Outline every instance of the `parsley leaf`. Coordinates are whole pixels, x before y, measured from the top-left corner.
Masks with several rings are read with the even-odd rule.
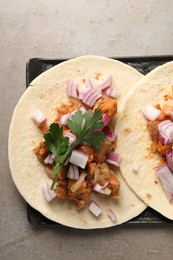
[[[103,142],[105,139],[105,134],[101,131],[100,130],[103,125],[103,122],[101,121],[102,117],[101,111],[96,109],[93,115],[91,110],[89,110],[85,113],[82,113],[82,111],[78,110],[72,117],[69,121],[68,119],[68,125],[69,127],[76,136],[76,145],[80,144],[82,142],[86,142],[98,148],[102,141]]]
[[[47,147],[53,154],[55,158],[55,162],[63,163],[64,161],[64,159],[62,155],[68,150],[69,138],[67,137],[63,138],[63,128],[58,125],[59,124],[54,123],[50,125],[49,129],[49,133],[45,134],[44,135],[45,142],[44,142]]]
[[[61,127],[56,123],[52,123],[49,128],[49,132],[44,135],[45,142],[44,143],[48,149],[52,152],[55,158],[55,165],[53,171],[54,175],[54,179],[51,188],[52,190],[58,178],[58,174],[64,165],[64,164],[69,157],[71,153],[75,148],[77,146],[82,142],[86,142],[98,148],[101,143],[105,140],[105,136],[104,132],[100,131],[100,130],[103,125],[102,119],[102,115],[100,110],[95,110],[93,114],[91,110],[89,110],[85,113],[83,113],[79,109],[72,117],[68,122],[68,126],[76,136],[76,140],[74,144],[69,148],[69,137],[63,137],[63,127]]]

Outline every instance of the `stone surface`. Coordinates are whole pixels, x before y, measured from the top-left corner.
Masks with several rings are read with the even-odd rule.
[[[76,259],[118,259],[151,260],[172,259],[173,251],[172,246],[173,226],[157,226],[143,225],[129,226],[123,225],[119,227],[103,230],[83,231],[60,227],[56,228],[49,228],[33,227],[28,223],[26,215],[26,204],[17,191],[11,179],[8,163],[7,145],[9,125],[14,107],[25,89],[25,65],[27,60],[32,57],[55,58],[68,58],[88,54],[94,54],[112,57],[126,56],[173,55],[173,0],[148,0],[144,1],[136,0],[102,0],[62,0],[42,1],[20,0],[16,1],[10,0],[0,0],[0,82],[0,142],[1,146],[0,157],[0,259],[26,260],[33,259],[56,259],[61,260]]]

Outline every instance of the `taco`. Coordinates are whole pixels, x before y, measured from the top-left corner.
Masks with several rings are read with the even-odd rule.
[[[116,138],[115,134],[113,133],[115,118],[121,112],[121,104],[126,93],[143,76],[133,68],[118,61],[96,56],[85,56],[64,62],[43,73],[32,82],[19,101],[14,111],[9,132],[9,160],[12,178],[17,188],[25,200],[34,208],[50,219],[64,225],[82,229],[103,228],[120,224],[133,218],[139,214],[146,208],[146,204],[139,199],[126,183],[118,170],[113,167],[119,165],[118,159],[113,158]],[[90,127],[94,125],[85,139],[81,139],[81,130],[86,129],[86,125]],[[118,96],[120,90],[121,94],[118,101],[110,96]],[[76,143],[70,135],[75,136],[76,140],[81,140],[80,144]],[[56,138],[57,131],[62,138]],[[52,145],[53,140],[59,148]],[[70,139],[76,146],[69,144]],[[99,181],[95,181],[96,173]],[[103,147],[108,138],[109,142]],[[109,121],[112,132],[108,126]],[[73,152],[77,153],[77,159]],[[78,193],[78,189],[83,191]]]
[[[169,62],[156,68],[139,81],[125,100],[122,112],[117,121],[116,128],[119,138],[117,145],[117,151],[123,154],[123,159],[120,166],[122,174],[129,185],[133,190],[144,202],[164,216],[172,220],[173,218],[173,171],[173,161],[172,151],[173,143],[173,121],[173,88],[173,62]]]

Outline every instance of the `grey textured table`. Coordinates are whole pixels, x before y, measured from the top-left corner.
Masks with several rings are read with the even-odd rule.
[[[4,1],[0,0],[0,80],[0,123],[0,142],[1,146],[0,155],[0,259],[11,259],[15,260],[26,259],[49,259],[53,260],[82,259],[147,259],[151,260],[172,259],[173,253],[172,243],[173,233],[173,225],[158,225],[154,226],[148,225],[135,225],[128,226],[124,225],[110,229],[86,231],[76,230],[60,227],[33,227],[28,223],[26,215],[26,204],[14,186],[9,172],[7,146],[9,125],[14,107],[25,89],[25,65],[27,60],[32,57],[55,58],[68,58],[88,54],[94,54],[112,57],[123,56],[135,56],[166,55],[173,54],[173,2],[169,0],[138,1],[134,0],[105,0],[101,1],[97,0],[65,0],[40,1],[20,0],[16,1],[8,0]]]

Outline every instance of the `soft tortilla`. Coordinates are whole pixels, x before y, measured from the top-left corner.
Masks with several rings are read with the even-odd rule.
[[[137,83],[125,101],[122,112],[117,121],[116,128],[119,138],[117,146],[117,151],[124,155],[120,168],[123,175],[129,185],[144,202],[157,211],[168,218],[173,220],[173,205],[168,200],[154,169],[153,168],[160,163],[160,157],[157,153],[152,156],[154,157],[148,156],[148,149],[151,143],[151,138],[146,127],[146,121],[143,116],[142,112],[147,105],[163,104],[165,95],[172,95],[173,77],[173,62],[170,62],[155,69]],[[134,171],[134,168],[139,168],[139,171]]]
[[[121,184],[121,198],[116,200],[106,198],[93,194],[92,197],[101,207],[103,211],[98,219],[86,208],[78,211],[73,204],[67,201],[59,201],[55,200],[49,203],[44,198],[41,186],[49,180],[45,172],[44,167],[38,160],[33,151],[33,149],[40,139],[42,135],[40,131],[31,119],[31,114],[35,109],[39,109],[47,116],[49,125],[52,122],[55,115],[55,107],[62,101],[66,102],[67,98],[65,88],[67,79],[72,78],[79,82],[82,79],[88,77],[94,78],[96,73],[100,72],[104,77],[110,73],[113,77],[112,82],[114,87],[120,86],[123,95],[143,76],[134,69],[120,62],[100,57],[90,56],[76,59],[65,62],[47,71],[34,80],[29,88],[25,92],[16,106],[12,119],[9,135],[9,160],[12,177],[17,188],[26,201],[34,208],[50,219],[61,224],[72,227],[84,229],[103,228],[120,224],[133,218],[142,212],[147,207],[135,194],[126,183],[120,173],[117,174]],[[117,220],[114,224],[106,213],[109,208],[113,209],[117,216]]]

